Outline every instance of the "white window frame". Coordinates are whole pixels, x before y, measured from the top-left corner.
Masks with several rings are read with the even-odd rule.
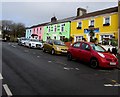
[[[50,26],[48,26],[48,34],[50,31]]]
[[[89,26],[95,26],[95,19],[90,19],[89,22]],[[91,25],[91,21],[93,20],[94,21],[94,25]]]
[[[103,24],[105,24],[105,19],[109,17],[109,23],[111,26],[111,16],[104,16],[103,19]]]
[[[78,21],[77,23],[77,27],[79,27],[79,23],[81,23],[81,29],[82,27],[82,21]]]
[[[78,39],[81,41],[82,41],[83,36],[75,36],[75,41],[76,43]],[[79,38],[77,38],[77,37],[78,37]]]
[[[62,23],[60,26],[60,32],[62,32],[66,31],[65,30],[65,26],[63,26],[61,25],[65,25],[65,23]],[[63,27],[63,31],[62,31],[62,27]]]
[[[58,32],[57,31],[57,25],[54,25],[54,32]],[[56,31],[55,30],[56,27]]]

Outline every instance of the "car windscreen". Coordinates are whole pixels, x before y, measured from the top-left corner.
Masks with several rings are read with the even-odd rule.
[[[93,50],[94,50],[98,52],[107,52],[103,47],[97,44],[90,44]]]
[[[54,43],[56,45],[63,45],[64,46],[65,45],[64,42],[57,40],[55,40]]]

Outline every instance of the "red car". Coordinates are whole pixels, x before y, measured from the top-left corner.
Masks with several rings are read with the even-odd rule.
[[[71,46],[69,48],[67,54],[67,58],[68,60],[72,60],[74,57],[74,59],[78,59],[84,61],[84,62],[88,62],[91,67],[93,68],[102,67],[109,68],[113,68],[117,67],[118,63],[118,60],[115,55],[112,54],[106,51],[101,45],[89,42],[76,42]]]

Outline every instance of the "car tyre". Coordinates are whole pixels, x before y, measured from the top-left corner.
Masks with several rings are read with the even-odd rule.
[[[29,48],[31,48],[31,44],[29,44]]]
[[[98,68],[99,64],[97,59],[91,59],[90,63],[90,67],[95,69]]]
[[[54,55],[55,54],[55,50],[53,49],[52,48],[51,54]]]
[[[72,60],[72,54],[71,53],[67,53],[67,60],[70,61]]]
[[[43,46],[43,52],[46,52],[45,48]]]

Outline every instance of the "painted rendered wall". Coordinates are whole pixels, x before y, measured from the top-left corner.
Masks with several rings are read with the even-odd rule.
[[[31,38],[32,30],[33,29],[26,29],[25,37],[27,38]]]
[[[36,27],[32,28],[33,34],[37,34],[38,36],[38,38],[36,39],[42,40],[43,39],[44,27],[45,26],[38,26],[40,27]]]
[[[61,23],[50,25],[45,26],[44,29],[43,41],[46,41],[48,36],[49,37],[52,39],[54,39],[55,36],[56,38],[56,40],[60,40],[60,36],[65,36],[65,38],[69,38],[70,36],[70,22],[64,22],[66,23]],[[64,31],[61,31],[61,26],[64,25],[63,28],[64,26]],[[56,27],[56,32],[55,29],[55,25]],[[49,30],[49,26],[50,28],[50,33]]]
[[[94,24],[94,28],[99,28],[99,32],[97,33],[96,34],[96,39],[97,37],[99,41],[100,39],[100,35],[105,34],[113,34],[115,37],[115,39],[118,39],[118,13],[114,13],[112,14],[108,14],[94,17],[86,18],[85,19],[77,20],[71,22],[71,34],[69,34],[73,37],[78,36],[83,36],[85,38],[89,37],[87,36],[88,35],[84,33],[84,29],[89,29],[89,21],[90,19],[94,19],[95,23]],[[109,26],[103,26],[104,18],[106,16],[110,16],[111,20],[111,22]],[[77,25],[79,24],[77,24],[80,20],[82,23],[82,29],[77,29]]]

